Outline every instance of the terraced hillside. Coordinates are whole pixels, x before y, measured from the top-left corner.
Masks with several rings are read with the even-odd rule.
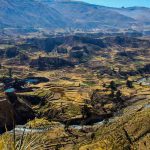
[[[133,149],[145,150],[150,148],[149,137],[150,125],[150,88],[149,83],[150,63],[149,59],[150,55],[150,42],[149,38],[122,36],[98,37],[94,35],[89,37],[83,36],[74,36],[52,36],[40,38],[26,38],[20,39],[11,43],[0,43],[0,50],[1,63],[0,68],[0,109],[1,114],[0,122],[4,122],[0,126],[4,134],[0,138],[0,149],[7,145],[9,150],[14,146],[13,137],[14,130],[16,137],[16,143],[20,142],[18,137],[22,137],[21,146],[22,147],[28,144],[32,147],[37,146],[37,149],[78,149],[83,150],[110,149],[114,150]],[[5,116],[5,111],[9,114],[8,118],[12,118],[13,121],[8,123],[4,120]],[[9,132],[4,132],[7,129],[16,129]],[[12,115],[8,112],[6,108],[10,108]],[[29,140],[36,138],[33,143]],[[4,101],[6,106],[3,109]],[[22,114],[21,119],[18,117]]]

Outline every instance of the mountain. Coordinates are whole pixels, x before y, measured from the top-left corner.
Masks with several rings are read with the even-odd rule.
[[[144,29],[148,26],[149,28],[150,22],[150,17],[149,19],[150,12],[150,8],[142,7],[115,8],[102,6],[90,4],[83,2],[79,1],[67,0],[37,0],[40,2],[50,7],[52,7],[62,14],[71,24],[72,22],[72,27],[76,28],[92,30],[90,29],[120,29],[124,28],[140,30],[140,31]]]
[[[95,5],[90,4],[83,2],[77,1],[63,0],[65,1],[51,0],[44,0],[46,1],[41,1],[42,3],[48,5],[46,6],[52,7],[61,13],[68,21],[73,22],[74,27],[77,28],[91,29],[98,28],[104,28],[127,27],[132,23],[136,23],[136,19],[135,21],[134,19],[119,13],[110,9],[106,7]]]
[[[81,2],[73,2],[69,1],[67,2],[54,2],[51,4],[50,5],[58,11],[62,13],[65,17],[74,22],[75,26],[75,27],[88,28],[100,28],[105,27],[103,28],[120,27],[126,27],[130,24],[135,22],[135,20],[131,18],[118,13],[114,11],[110,10],[106,7],[105,7],[94,5],[89,4]]]
[[[112,10],[117,12],[121,14],[132,18],[140,22],[147,23],[149,22],[150,24],[150,16],[149,18],[150,12],[150,8],[142,7],[130,7],[126,8],[120,8],[116,9],[118,8],[113,8]]]
[[[0,11],[0,26],[2,27],[21,28],[30,28],[28,27],[35,28],[47,28],[45,27],[52,28],[57,28],[64,27],[66,23],[65,22],[62,17],[61,14],[54,9],[46,6],[38,2],[33,1],[29,0],[1,0]]]
[[[84,2],[69,0],[13,0],[1,0],[0,11],[0,28],[21,28],[30,29],[41,28],[54,30],[57,29],[80,29],[86,31],[99,29],[104,30],[110,30],[118,29],[116,30],[133,29],[138,29],[142,30],[146,27],[150,25],[150,18],[148,17],[150,13],[150,8],[141,7],[119,8],[113,8],[90,4]]]

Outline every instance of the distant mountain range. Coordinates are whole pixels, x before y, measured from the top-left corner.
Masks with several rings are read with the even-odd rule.
[[[70,29],[74,30],[75,29],[88,31],[87,30],[107,29],[109,30],[118,29],[132,29],[138,30],[149,29],[150,25],[150,8],[141,7],[119,8],[114,8],[95,5],[90,4],[78,1],[64,0],[1,0],[0,9],[0,29],[7,28],[21,28],[30,29],[41,28],[53,30],[58,29]]]

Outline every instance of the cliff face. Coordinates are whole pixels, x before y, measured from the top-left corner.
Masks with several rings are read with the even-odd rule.
[[[27,120],[33,119],[34,117],[34,113],[30,107],[25,103],[20,100],[15,96],[14,95],[12,96],[12,95],[10,96],[1,98],[0,101],[0,132],[4,132],[7,129],[12,129],[15,124],[23,124],[27,122]]]
[[[9,127],[13,126],[13,112],[14,112],[12,107],[10,103],[6,100],[2,101],[0,101],[0,132],[3,132],[6,124],[7,127]]]

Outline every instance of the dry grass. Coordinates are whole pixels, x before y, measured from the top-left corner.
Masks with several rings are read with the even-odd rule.
[[[24,131],[21,135],[17,135],[14,137],[15,136],[8,133],[6,133],[0,137],[0,149],[3,150],[44,150],[45,145],[43,139],[42,141],[42,136],[44,135],[31,134],[33,133],[26,134]]]

